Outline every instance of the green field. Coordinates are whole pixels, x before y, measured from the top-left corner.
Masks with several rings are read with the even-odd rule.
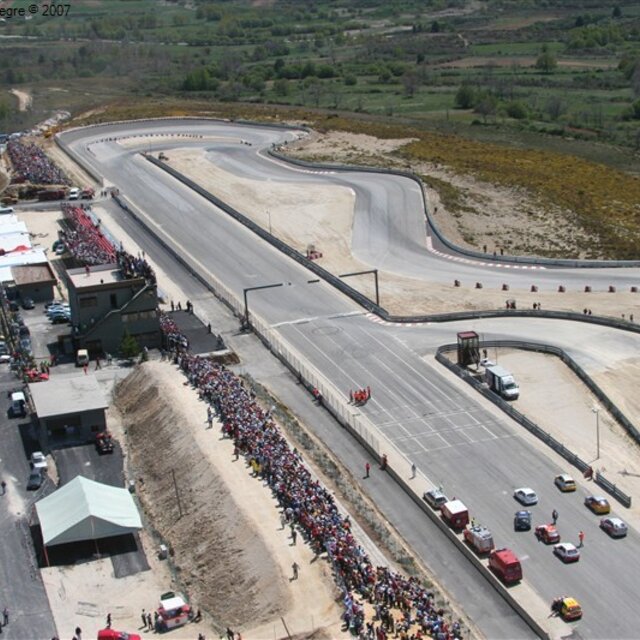
[[[313,3],[284,0],[263,2],[195,0],[72,0],[66,17],[6,18],[0,28],[0,131],[22,129],[43,120],[52,109],[66,108],[74,114],[126,96],[192,99],[226,103],[243,102],[354,112],[362,115],[401,118],[444,129],[453,123],[468,127],[467,136],[478,136],[473,125],[480,123],[498,139],[505,132],[539,132],[634,148],[639,147],[640,95],[640,2],[601,3],[594,0],[561,1],[507,0],[398,0],[391,4],[378,0],[317,0]],[[6,92],[13,87],[33,93],[33,109],[19,113],[16,99]],[[30,2],[15,0],[13,8],[27,7]]]

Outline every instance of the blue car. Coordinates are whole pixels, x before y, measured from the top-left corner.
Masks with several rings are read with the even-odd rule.
[[[532,515],[530,511],[526,510],[520,510],[515,513],[514,520],[514,527],[515,531],[527,531],[531,529],[531,521]]]

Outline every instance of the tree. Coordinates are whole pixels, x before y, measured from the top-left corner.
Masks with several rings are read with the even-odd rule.
[[[417,74],[413,71],[407,71],[402,77],[402,82],[406,96],[413,97],[420,84],[420,80]]]
[[[551,53],[546,45],[544,45],[541,53],[537,60],[535,65],[537,69],[539,69],[545,73],[549,73],[556,68],[557,64],[557,60]]]
[[[497,105],[497,100],[492,94],[486,93],[479,99],[473,111],[483,116],[484,123],[486,122],[488,116],[495,114]]]
[[[566,110],[566,105],[560,98],[556,96],[551,96],[548,100],[545,105],[545,111],[549,116],[552,121],[556,121]]]
[[[614,18],[618,18],[622,17],[622,11],[620,7],[621,6],[615,6],[613,9],[612,13],[612,17]]]
[[[131,360],[138,356],[141,350],[139,345],[136,339],[127,331],[125,331],[120,347],[120,350],[124,358]]]
[[[475,103],[475,92],[474,88],[470,85],[465,83],[466,84],[461,85],[456,94],[455,99],[455,106],[462,109],[468,109],[473,107]]]

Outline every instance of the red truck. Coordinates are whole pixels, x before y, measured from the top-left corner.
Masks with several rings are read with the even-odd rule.
[[[37,196],[39,201],[50,201],[61,200],[65,199],[66,195],[66,189],[46,189],[38,191]]]
[[[469,516],[468,509],[460,500],[454,499],[444,503],[441,507],[441,514],[446,523],[454,529],[460,530],[465,528],[469,522]]]
[[[504,548],[492,552],[489,558],[489,568],[506,584],[512,584],[518,582],[522,579],[522,569],[518,558],[511,550]]]
[[[474,525],[469,527],[465,528],[463,535],[466,542],[475,549],[478,554],[489,553],[494,547],[492,535],[489,529],[480,525]]]

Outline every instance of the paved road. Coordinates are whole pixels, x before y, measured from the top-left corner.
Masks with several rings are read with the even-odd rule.
[[[28,420],[8,419],[6,411],[8,406],[7,391],[16,387],[16,379],[8,370],[5,364],[0,372],[0,432],[2,443],[0,450],[1,475],[8,485],[6,496],[0,496],[0,534],[2,541],[0,548],[0,612],[6,605],[10,612],[10,624],[3,629],[2,638],[20,640],[27,638],[49,638],[55,635],[56,628],[36,560],[29,526],[35,502],[54,490],[53,483],[48,479],[38,491],[26,491],[26,485],[29,474],[28,456],[33,449],[33,435]]]
[[[478,519],[492,528],[497,543],[510,546],[523,557],[526,578],[546,602],[559,593],[571,593],[583,601],[587,614],[578,627],[581,637],[605,638],[609,637],[630,638],[638,634],[633,614],[635,575],[640,567],[637,532],[632,532],[627,540],[614,544],[598,532],[595,518],[580,505],[580,496],[559,496],[550,481],[557,471],[555,465],[521,438],[515,427],[485,411],[474,398],[451,384],[420,357],[422,349],[414,349],[416,338],[398,338],[397,333],[370,321],[353,303],[324,284],[307,285],[312,276],[194,194],[127,149],[112,142],[93,143],[87,152],[87,142],[78,133],[68,137],[110,181],[114,183],[137,205],[151,215],[160,232],[203,273],[213,273],[239,296],[244,288],[276,281],[287,284],[276,292],[252,293],[250,308],[299,351],[304,359],[342,390],[370,384],[375,398],[362,412],[420,468],[452,494],[465,499]],[[533,508],[537,521],[545,521],[554,507],[561,511],[561,532],[571,541],[581,529],[588,535],[583,561],[565,568],[529,535],[515,535],[511,529],[512,515],[517,507],[510,494],[515,486],[532,485],[540,493],[540,506]],[[495,277],[495,270],[450,261],[424,253],[420,259],[429,261],[432,277],[451,279],[469,271],[475,279]],[[205,125],[220,136],[225,131],[258,144],[271,143],[286,134],[272,130]],[[637,282],[637,270],[588,270],[588,282],[628,284]],[[386,179],[364,174],[348,178],[361,180],[357,187],[365,192],[369,181],[370,202],[381,199],[380,186]],[[515,337],[540,326],[540,320],[524,320],[505,329]],[[563,270],[562,281],[584,282],[585,274],[578,270]],[[514,270],[508,273],[521,284],[530,282],[530,273]],[[262,162],[251,146],[247,148],[246,167]],[[554,269],[535,272],[554,284],[559,276]],[[400,184],[395,180],[387,190],[387,201],[391,203]],[[422,326],[415,335],[428,336],[431,328]],[[88,134],[97,140],[105,133],[92,129]],[[557,324],[548,324],[557,340],[562,340],[562,333],[555,334]],[[486,322],[486,333],[499,324]],[[452,327],[447,342],[452,340],[456,330]],[[142,140],[139,148],[147,150],[147,143]],[[443,330],[440,326],[435,333],[440,339]],[[297,172],[306,181],[309,174]]]

